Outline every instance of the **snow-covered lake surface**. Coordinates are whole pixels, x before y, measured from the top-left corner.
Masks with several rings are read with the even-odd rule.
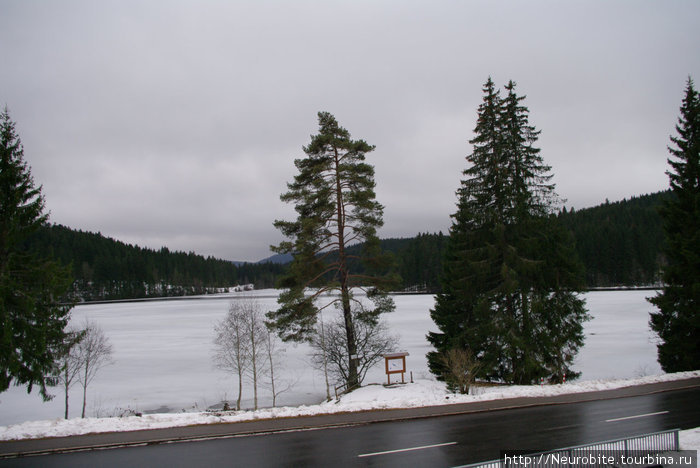
[[[79,325],[86,317],[99,323],[113,344],[114,364],[102,369],[88,389],[88,416],[116,416],[128,409],[143,413],[201,411],[224,400],[236,401],[237,383],[233,377],[214,368],[212,361],[214,325],[226,315],[230,301],[243,296],[257,295],[264,311],[276,308],[276,290],[265,290],[246,293],[235,293],[217,298],[83,305],[73,308],[72,319]],[[652,307],[644,298],[654,295],[654,291],[604,291],[584,294],[593,320],[585,324],[586,343],[578,357],[575,368],[582,373],[580,380],[627,378],[663,373],[657,363],[654,337],[647,324]],[[416,379],[432,379],[424,356],[431,349],[424,336],[435,327],[428,315],[434,301],[431,295],[395,296],[396,311],[386,317],[391,332],[400,336],[400,349],[408,351],[407,367]],[[284,365],[276,372],[280,380],[294,384],[291,389],[278,397],[277,406],[315,405],[324,399],[326,392],[323,375],[310,365],[308,345],[285,344]],[[57,398],[44,404],[36,392],[28,396],[24,387],[12,387],[0,395],[0,427],[25,421],[60,418],[63,414],[63,399],[60,388],[53,389]],[[369,372],[364,384],[386,382],[382,362]],[[76,386],[71,393],[71,417],[80,416],[81,390]],[[260,389],[260,406],[272,405],[269,390]],[[252,390],[246,386],[242,407],[252,407]]]

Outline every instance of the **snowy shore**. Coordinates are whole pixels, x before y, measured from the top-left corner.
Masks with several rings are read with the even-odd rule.
[[[153,414],[123,417],[58,419],[28,422],[7,426],[0,426],[0,440],[10,440],[67,436],[93,433],[127,431],[196,425],[316,415],[380,409],[410,408],[520,397],[551,396],[614,389],[637,385],[700,377],[700,371],[694,371],[622,380],[596,380],[555,385],[478,387],[471,395],[456,395],[447,391],[443,383],[432,380],[418,380],[412,383],[387,387],[380,385],[369,385],[345,395],[338,401],[325,402],[317,405],[305,405],[294,407],[265,408],[254,411],[205,412]],[[700,449],[700,428],[682,432],[681,447],[688,449]]]

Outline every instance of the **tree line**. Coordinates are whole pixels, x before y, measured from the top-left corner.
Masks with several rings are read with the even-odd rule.
[[[595,207],[579,210],[562,210],[559,215],[561,222],[574,236],[578,255],[584,265],[586,286],[591,287],[636,286],[658,285],[660,281],[660,272],[667,259],[663,253],[664,237],[663,223],[659,212],[662,205],[669,197],[669,191],[634,197],[617,202],[607,202]]]
[[[25,242],[26,249],[51,257],[70,267],[74,283],[73,290],[77,298],[85,301],[203,294],[239,284],[253,284],[257,289],[274,287],[288,265],[276,263],[237,263],[196,254],[172,251],[164,247],[158,250],[135,246],[94,233],[75,230],[61,225],[45,224]],[[574,237],[576,251],[584,266],[586,288],[659,285],[661,268],[666,260],[663,252],[664,234],[659,209],[669,196],[668,190],[578,210],[563,208],[557,216]],[[379,240],[382,250],[394,256],[397,271],[401,279],[398,289],[409,292],[439,293],[441,289],[440,278],[448,236],[441,232],[431,233],[426,232],[410,238],[391,238]],[[362,249],[362,245],[356,244],[347,248],[352,254]],[[351,267],[356,272],[362,272],[362,265],[356,264]]]
[[[661,283],[661,271],[667,260],[663,249],[665,238],[660,210],[671,195],[668,190],[656,193],[637,196],[615,202],[606,202],[597,206],[578,210],[562,208],[557,215],[558,219],[574,238],[576,252],[583,265],[585,288],[655,286]],[[440,275],[448,237],[441,233],[421,233],[416,238],[382,241],[382,246],[396,255],[399,271],[405,289],[437,293],[441,291]]]

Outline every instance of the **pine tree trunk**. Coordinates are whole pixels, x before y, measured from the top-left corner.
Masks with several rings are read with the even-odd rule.
[[[347,391],[359,385],[357,366],[357,349],[354,330],[354,326],[352,321],[351,308],[349,294],[346,286],[342,291],[342,301],[344,316],[348,347],[349,361],[348,374]]]
[[[357,347],[355,337],[350,299],[350,293],[348,283],[348,273],[347,256],[345,252],[344,237],[345,222],[344,203],[341,184],[340,173],[340,162],[337,148],[334,148],[335,154],[336,194],[337,216],[338,240],[338,251],[342,308],[346,332],[348,353],[348,373],[346,385],[348,390],[358,385],[357,359],[356,361]]]

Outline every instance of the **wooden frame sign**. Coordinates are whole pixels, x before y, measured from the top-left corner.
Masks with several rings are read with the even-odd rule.
[[[384,355],[385,363],[385,368],[387,376],[387,385],[392,384],[390,379],[392,374],[401,374],[401,383],[405,383],[404,379],[404,375],[406,371],[406,364],[405,357],[410,354],[407,352],[398,352]]]

